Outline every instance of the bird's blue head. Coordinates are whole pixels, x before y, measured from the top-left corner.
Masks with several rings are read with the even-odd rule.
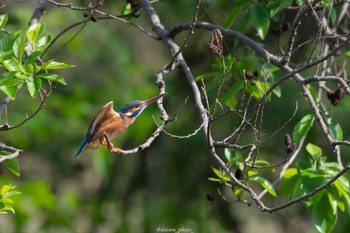
[[[134,101],[129,103],[120,109],[118,112],[126,115],[131,118],[135,118],[140,115],[145,108],[149,105],[155,102],[159,99],[163,97],[166,94],[162,94],[157,96],[156,96],[146,100],[141,101],[141,100]]]

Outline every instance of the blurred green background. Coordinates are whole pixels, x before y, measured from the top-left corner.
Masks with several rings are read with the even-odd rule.
[[[136,154],[125,156],[110,154],[106,148],[86,152],[77,158],[73,157],[78,149],[90,122],[100,108],[110,100],[114,101],[116,110],[132,100],[148,98],[159,93],[155,83],[155,73],[171,60],[171,55],[164,44],[149,37],[134,27],[116,20],[99,20],[95,22],[89,22],[76,37],[63,47],[80,28],[76,28],[63,35],[49,51],[46,58],[52,58],[66,63],[75,64],[76,68],[61,72],[68,85],[57,85],[42,111],[25,125],[9,132],[1,132],[1,140],[5,143],[24,150],[20,157],[21,175],[18,179],[1,166],[0,184],[11,183],[23,194],[14,197],[16,214],[0,215],[0,232],[7,233],[21,232],[25,233],[68,232],[84,233],[141,232],[159,232],[161,227],[172,229],[188,228],[195,232],[233,232],[237,233],[264,232],[304,232],[311,233],[316,232],[310,216],[301,204],[274,214],[263,213],[254,205],[248,206],[242,203],[234,202],[229,190],[207,180],[213,175],[210,166],[217,166],[208,153],[205,138],[202,132],[188,139],[176,139],[163,134],[147,149]],[[295,101],[299,102],[299,111],[290,124],[264,144],[260,157],[273,162],[280,162],[284,157],[283,134],[292,131],[294,125],[304,114],[311,113],[295,82],[282,84],[282,98],[273,97],[264,114],[264,133],[270,135],[292,116],[295,109]],[[178,70],[166,75],[167,94],[163,102],[169,114],[174,114],[189,95],[189,100],[180,113],[177,121],[168,125],[165,129],[174,134],[185,135],[193,132],[200,125],[193,103],[192,94],[183,74]],[[195,76],[215,70],[215,57],[206,49],[211,33],[199,30],[195,33],[183,52]],[[131,127],[116,139],[114,144],[124,149],[131,149],[144,142],[156,127],[152,117],[159,121],[159,114],[155,105],[147,108]],[[165,28],[170,28],[178,23],[192,21],[195,1],[162,1],[155,4]],[[50,5],[41,20],[47,27],[46,34],[56,35],[71,24],[84,20],[83,12]],[[9,13],[8,31],[25,30],[37,1],[12,1],[0,13]],[[18,123],[35,110],[40,102],[31,98],[26,91],[21,91],[16,100],[9,105],[8,114],[10,124]],[[221,17],[228,13],[226,8],[214,9],[210,1],[206,1],[199,15],[200,20],[222,23]],[[241,119],[228,117],[213,125],[218,138],[226,136]],[[345,122],[350,109],[347,101],[343,101],[339,108],[332,110],[338,122]],[[102,10],[114,14],[119,14],[125,1],[106,1]],[[311,133],[308,139],[322,145],[326,143],[316,128]],[[235,55],[237,64],[245,60],[246,47],[238,47]],[[146,16],[131,20],[151,32]],[[271,37],[264,42],[267,49],[276,53],[276,39]],[[217,82],[208,80],[207,85],[209,96],[214,96]],[[273,199],[266,196],[265,201],[272,207],[287,198]],[[335,232],[347,232],[350,222],[338,224]],[[223,89],[227,89],[239,79],[239,75],[233,75]],[[233,202],[226,203],[218,193],[217,188]],[[186,32],[175,39],[181,45]],[[244,141],[254,141],[253,135],[245,135]],[[333,154],[326,146],[325,152],[332,161]],[[266,173],[268,179],[272,180],[276,174]],[[226,41],[227,48],[232,48],[234,42]],[[207,201],[207,194],[214,196],[214,201]],[[253,31],[247,31],[248,35],[256,38]],[[350,129],[343,128],[345,137]],[[340,217],[346,219],[346,215],[341,213]],[[77,5],[85,2],[74,1]]]

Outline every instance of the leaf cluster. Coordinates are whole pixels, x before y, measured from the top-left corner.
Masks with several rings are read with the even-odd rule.
[[[306,147],[309,156],[307,161],[299,161],[296,167],[287,169],[284,175],[284,182],[281,187],[281,194],[284,195],[289,194],[291,200],[314,190],[327,182],[344,168],[339,163],[326,161],[326,156],[324,156],[321,148],[309,142]],[[344,212],[349,211],[350,201],[350,190],[349,181],[345,176],[341,176],[327,187],[312,197],[303,201],[308,208],[312,215],[316,227],[319,232],[325,233],[330,232],[335,225],[338,217],[338,210]]]
[[[73,65],[63,63],[53,60],[43,61],[41,57],[44,53],[46,48],[50,45],[51,40],[51,36],[44,36],[45,26],[44,24],[39,23],[30,26],[26,32],[19,31],[10,33],[6,33],[0,37],[0,65],[3,71],[0,75],[0,90],[6,94],[11,100],[14,100],[20,87],[24,85],[27,87],[29,93],[32,97],[36,97],[42,85],[42,79],[46,80],[50,82],[56,82],[62,84],[67,84],[61,75],[48,71],[55,69],[63,69],[73,67]],[[8,19],[7,15],[0,15],[0,29],[3,29]]]

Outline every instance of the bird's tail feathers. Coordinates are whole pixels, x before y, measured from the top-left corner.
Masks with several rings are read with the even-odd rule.
[[[88,137],[86,136],[83,141],[77,153],[76,153],[74,157],[77,157],[82,151],[87,143],[88,139]]]

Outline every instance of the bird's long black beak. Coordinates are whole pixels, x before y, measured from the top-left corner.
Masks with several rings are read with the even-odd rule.
[[[143,105],[143,107],[146,107],[151,104],[155,102],[159,99],[165,96],[165,94],[161,94],[159,95],[146,100],[144,100]]]

